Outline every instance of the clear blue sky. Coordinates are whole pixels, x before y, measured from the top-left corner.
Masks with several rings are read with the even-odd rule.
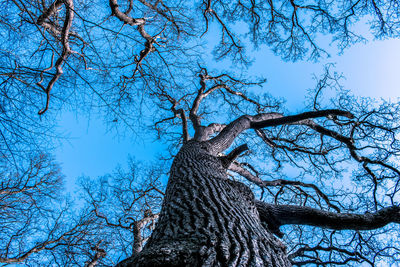
[[[342,55],[335,55],[318,63],[306,62],[288,63],[273,55],[271,51],[265,48],[255,52],[251,55],[256,59],[248,72],[257,75],[261,75],[268,79],[263,89],[275,96],[282,97],[287,100],[287,108],[293,112],[304,108],[304,102],[307,89],[314,87],[313,73],[322,73],[324,63],[332,62],[337,64],[335,70],[344,74],[346,78],[343,85],[357,95],[396,100],[399,96],[400,88],[400,40],[388,40],[384,41],[371,41],[366,44],[358,44],[344,51]],[[62,143],[56,152],[56,160],[61,163],[65,176],[68,188],[73,188],[76,178],[82,175],[89,176],[93,178],[110,172],[119,164],[125,165],[129,154],[136,159],[144,161],[157,159],[157,154],[164,148],[158,143],[152,143],[152,137],[140,141],[127,132],[125,137],[116,138],[114,133],[108,132],[101,118],[92,116],[89,121],[87,117],[76,117],[67,111],[60,120],[60,130],[67,133],[70,138]]]

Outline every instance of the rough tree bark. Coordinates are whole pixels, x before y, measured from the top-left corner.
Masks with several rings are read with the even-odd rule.
[[[164,201],[159,220],[152,235],[141,253],[120,263],[118,266],[276,266],[290,266],[285,250],[285,246],[272,234],[261,223],[259,214],[257,210],[253,193],[246,185],[228,179],[226,172],[227,168],[223,161],[220,157],[214,156],[210,152],[211,148],[208,143],[192,140],[184,144],[173,163]]]

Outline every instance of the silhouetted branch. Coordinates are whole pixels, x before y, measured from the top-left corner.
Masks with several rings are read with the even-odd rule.
[[[271,221],[274,226],[278,228],[283,225],[291,224],[308,225],[337,230],[368,230],[380,228],[390,223],[400,223],[400,207],[395,206],[384,208],[374,213],[357,214],[343,213],[338,213],[320,210],[313,208],[303,206],[285,205],[276,205],[270,204],[260,201],[256,201],[257,208],[260,214],[260,218],[267,223]]]
[[[223,151],[228,148],[237,136],[245,130],[252,128],[253,129],[258,129],[262,128],[302,122],[302,121],[314,118],[331,116],[335,115],[340,116],[344,116],[349,118],[353,118],[352,114],[346,111],[331,109],[326,110],[305,112],[300,114],[289,116],[284,116],[278,113],[268,113],[258,114],[253,116],[247,115],[242,116],[237,119],[229,124],[219,134],[207,142],[213,147],[213,153],[217,153]]]

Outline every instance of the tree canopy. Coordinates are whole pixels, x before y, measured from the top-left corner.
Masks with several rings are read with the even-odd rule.
[[[400,183],[399,103],[358,97],[341,87],[341,76],[335,73],[333,65],[326,65],[301,112],[286,109],[283,99],[272,97],[264,78],[253,77],[247,71],[253,49],[271,50],[284,61],[319,60],[327,56],[329,45],[336,45],[336,54],[365,38],[365,32],[357,30],[365,22],[375,39],[399,38],[400,7],[398,1],[224,1],[111,0],[107,2],[70,0],[40,1],[12,0],[1,2],[0,17],[1,48],[0,53],[0,223],[4,230],[0,234],[0,264],[21,262],[33,266],[43,263],[59,265],[114,265],[126,258],[139,254],[158,220],[170,165],[181,147],[191,141],[203,142],[210,154],[220,159],[231,180],[246,184],[252,189],[260,218],[268,231],[280,238],[287,248],[288,258],[293,265],[355,265],[363,262],[372,265],[399,263]],[[127,171],[121,168],[99,178],[81,176],[79,197],[75,204],[63,191],[63,174],[51,155],[59,140],[57,129],[59,115],[67,110],[78,114],[99,113],[112,128],[132,132],[139,138],[151,132],[165,144],[166,150],[159,162],[146,164],[131,160]],[[208,58],[210,48],[204,41],[210,34],[217,44],[212,50],[213,59]],[[213,69],[213,62],[223,61],[236,68]]]

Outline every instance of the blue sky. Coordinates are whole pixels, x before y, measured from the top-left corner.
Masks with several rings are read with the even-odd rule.
[[[312,75],[322,73],[324,63],[336,63],[335,71],[343,73],[346,78],[343,83],[346,89],[350,89],[355,95],[396,100],[399,96],[400,88],[400,40],[386,40],[382,41],[370,41],[366,44],[358,44],[346,49],[342,55],[334,55],[317,63],[300,61],[295,63],[284,62],[267,48],[260,49],[251,54],[256,59],[248,71],[254,75],[263,75],[268,81],[262,89],[278,97],[284,97],[287,101],[287,108],[293,112],[304,109],[304,103],[307,90],[316,86]],[[145,140],[139,140],[128,132],[122,137],[116,137],[115,133],[109,132],[103,122],[102,118],[91,115],[89,120],[85,115],[77,117],[69,112],[65,112],[60,119],[60,131],[66,133],[69,138],[61,143],[56,152],[56,159],[61,165],[66,178],[67,187],[72,189],[77,177],[84,175],[94,178],[109,173],[119,164],[125,165],[129,155],[140,161],[149,161],[156,160],[163,147],[150,136]]]

